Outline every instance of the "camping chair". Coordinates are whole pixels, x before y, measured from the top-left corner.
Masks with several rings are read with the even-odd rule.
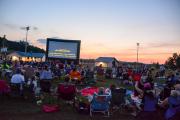
[[[110,96],[108,95],[96,95],[96,93],[93,97],[93,98],[90,104],[90,115],[92,118],[92,113],[95,112],[100,112],[105,114],[106,112],[108,117],[109,117],[109,113],[110,103],[110,98],[109,100]]]
[[[112,108],[116,106],[117,108],[119,108],[114,111],[111,112],[115,112],[119,109],[122,110],[122,109],[125,104],[126,89],[122,88],[117,89],[117,88],[111,91],[112,96],[111,101],[111,106]]]
[[[75,103],[75,100],[76,88],[74,84],[64,84],[62,83],[58,85],[58,91],[57,89],[58,97],[59,98],[60,98],[66,101],[73,101],[71,102]]]

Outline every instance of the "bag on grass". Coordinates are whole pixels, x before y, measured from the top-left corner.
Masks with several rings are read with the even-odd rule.
[[[43,105],[42,108],[44,112],[48,113],[60,111],[58,110],[60,109],[58,105]]]

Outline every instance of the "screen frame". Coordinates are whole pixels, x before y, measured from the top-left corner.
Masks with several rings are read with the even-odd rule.
[[[60,39],[51,38],[47,38],[46,51],[46,60],[59,60],[63,61],[67,60],[70,61],[68,60],[72,61],[76,61],[75,62],[79,61],[80,57],[80,48],[81,40],[74,40]],[[62,43],[60,42],[69,43],[77,43],[77,51],[76,52],[77,54],[75,59],[67,58],[60,58],[50,57],[48,56],[49,52],[49,42],[51,41],[55,42],[59,42]]]

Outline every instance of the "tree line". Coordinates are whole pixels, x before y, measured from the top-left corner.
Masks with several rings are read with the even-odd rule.
[[[7,46],[8,52],[17,51],[25,52],[23,51],[25,51],[25,47],[26,43],[25,41],[21,41],[17,42],[18,41],[12,41],[5,39],[2,37],[0,37],[0,47],[1,49],[3,47],[3,43],[6,48]],[[27,52],[41,53],[45,53],[45,50],[35,46],[31,45],[30,46],[28,42],[27,45],[28,43]]]
[[[166,60],[165,65],[166,67],[174,70],[176,69],[180,69],[180,54],[176,53],[172,53],[174,54]]]

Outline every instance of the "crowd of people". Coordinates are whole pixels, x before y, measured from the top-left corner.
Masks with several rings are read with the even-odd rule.
[[[139,116],[147,118],[156,119],[157,115],[159,109],[165,110],[164,115],[165,119],[171,119],[179,113],[180,113],[180,71],[179,69],[171,71],[167,70],[162,66],[158,70],[144,66],[138,69],[130,68],[126,66],[115,66],[111,69],[106,69],[101,66],[94,67],[90,66],[76,65],[72,62],[67,64],[67,62],[63,63],[59,61],[41,62],[34,62],[12,61],[4,61],[1,65],[1,69],[0,73],[1,77],[7,80],[13,86],[19,85],[20,91],[23,91],[24,84],[28,86],[32,92],[37,93],[39,87],[41,92],[45,92],[49,93],[52,92],[52,82],[54,78],[64,78],[66,83],[70,82],[76,84],[81,84],[88,79],[92,79],[96,80],[110,78],[113,80],[117,81],[124,85],[128,85],[134,88],[131,94],[127,94],[126,99],[125,105],[133,111],[132,115],[136,116],[140,114]],[[109,86],[110,90],[110,95],[112,90],[117,88],[120,86],[114,85]],[[99,94],[106,94],[105,89],[102,88],[103,86],[99,90]],[[164,83],[158,83],[158,79],[164,79]],[[20,93],[23,94],[23,92]]]

